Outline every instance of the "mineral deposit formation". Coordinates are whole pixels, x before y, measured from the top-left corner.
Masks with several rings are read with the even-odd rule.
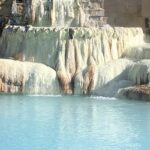
[[[148,85],[150,81],[150,45],[144,42],[144,36],[142,28],[134,28],[112,27],[106,24],[106,18],[104,17],[103,0],[31,0],[29,1],[12,1],[11,14],[8,18],[8,22],[3,30],[0,40],[0,92],[9,93],[42,94],[74,94],[78,95],[85,94],[90,94],[104,96],[115,96],[133,98],[135,97],[135,90],[142,98],[142,93],[140,89],[148,90]],[[136,87],[129,87],[139,85]]]

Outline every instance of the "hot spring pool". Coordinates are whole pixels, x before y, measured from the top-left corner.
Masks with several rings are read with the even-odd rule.
[[[97,97],[81,97],[77,96],[73,97],[65,97],[57,96],[59,97],[47,96],[0,96],[0,150],[150,150],[150,103],[146,102],[113,99]]]

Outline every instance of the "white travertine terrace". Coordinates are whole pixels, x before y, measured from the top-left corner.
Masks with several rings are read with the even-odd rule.
[[[104,13],[103,4],[104,0],[27,0],[20,3],[13,1],[11,13],[14,18],[10,18],[10,24],[5,27],[0,38],[0,65],[0,92],[39,94],[57,94],[61,93],[70,94],[91,94],[105,96],[115,96],[119,92],[121,88],[125,88],[129,86],[144,84],[148,84],[150,79],[149,71],[150,45],[144,43],[144,36],[142,28],[134,28],[112,27],[104,23],[103,25]]]
[[[54,69],[54,71],[57,75],[59,83],[58,89],[60,85],[60,87],[64,93],[87,94],[106,95],[105,90],[105,86],[110,85],[118,88],[125,87],[128,85],[133,85],[134,83],[131,78],[127,79],[127,73],[128,68],[134,64],[133,61],[126,59],[118,59],[123,56],[127,56],[128,50],[133,47],[142,45],[144,43],[143,38],[143,34],[142,29],[138,28],[124,28],[118,27],[114,28],[110,27],[96,28],[63,28],[41,27],[37,27],[29,26],[25,27],[17,26],[7,26],[4,30],[1,40],[0,55],[2,58],[18,60],[17,63],[21,61],[26,61],[42,63]],[[109,95],[112,96],[117,92],[115,90],[111,90]],[[119,86],[115,84],[121,80]],[[43,80],[42,78],[38,78],[39,80]],[[11,68],[12,72],[13,72],[13,67]],[[21,62],[22,64],[27,62]],[[40,72],[38,73],[42,72],[42,68]],[[2,70],[1,74],[4,72]],[[11,81],[14,80],[10,78]],[[39,87],[38,85],[34,87]],[[4,66],[7,68],[7,65]],[[49,75],[51,79],[51,75]]]
[[[87,60],[91,54],[95,57],[96,64],[103,64],[104,62],[108,62],[112,60],[120,58],[124,53],[133,47],[142,45],[144,43],[143,38],[143,33],[142,29],[138,28],[124,28],[118,27],[114,28],[110,27],[104,28],[98,29],[100,28],[62,28],[40,27],[34,27],[30,26],[26,27],[16,26],[7,26],[4,30],[2,36],[0,40],[0,56],[6,58],[11,57],[15,59],[26,61],[40,62],[48,65],[52,67],[55,67],[58,55],[69,53],[68,51],[73,54],[77,53],[78,57],[78,63],[84,62],[80,66],[86,66]]]

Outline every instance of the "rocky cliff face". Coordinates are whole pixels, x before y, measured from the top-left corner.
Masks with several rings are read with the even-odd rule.
[[[1,0],[0,5],[0,15],[9,16],[9,18],[12,14],[15,19],[15,23],[20,24],[30,24],[38,26],[40,25],[47,26],[52,25],[54,26],[59,24],[63,25],[64,22],[69,25],[78,26],[80,21],[81,25],[84,21],[81,21],[81,13],[84,20],[85,18],[85,26],[97,26],[101,25],[106,22],[106,18],[104,18],[104,8],[106,9],[105,14],[108,18],[108,23],[113,26],[134,27],[145,27],[145,18],[150,17],[150,0],[125,0],[127,1],[121,0],[105,0],[105,6],[104,4],[104,0],[64,0],[66,1],[58,0],[5,0]],[[42,24],[41,20],[45,21]],[[61,19],[58,21],[56,20]],[[80,20],[79,18],[80,15]]]

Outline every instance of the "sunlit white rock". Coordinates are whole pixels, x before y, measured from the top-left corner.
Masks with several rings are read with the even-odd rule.
[[[56,72],[52,69],[42,64],[36,63],[27,62],[23,62],[6,59],[0,59],[0,91],[3,92],[19,93],[36,94],[60,94],[59,85],[56,75]]]

